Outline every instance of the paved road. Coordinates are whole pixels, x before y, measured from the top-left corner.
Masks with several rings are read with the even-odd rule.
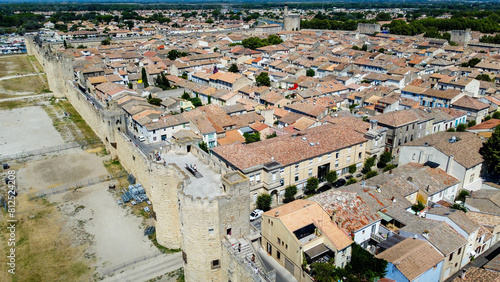
[[[81,94],[89,100],[94,106],[95,108],[100,110],[101,109],[105,107],[101,104],[101,102],[94,98],[92,95],[88,94],[86,90],[83,90],[80,88],[78,83],[74,81],[70,81],[71,85]]]
[[[479,256],[473,261],[458,271],[453,275],[444,281],[449,282],[450,282],[461,275],[462,273],[464,268],[466,270],[472,267],[476,267],[480,268],[482,267],[499,254],[500,254],[500,242],[497,242],[497,243],[485,252]]]
[[[261,228],[262,218],[259,218],[253,221],[251,221],[251,225],[258,229],[260,232],[261,230]]]
[[[36,98],[49,97],[53,96],[53,93],[48,93],[50,94],[39,94],[24,96],[12,98],[0,99],[0,102],[12,101],[21,100],[32,98]]]
[[[138,263],[117,271],[111,277],[107,277],[101,280],[105,282],[124,281],[132,281],[136,282],[144,281],[148,281],[152,279],[183,267],[183,262],[181,252],[169,255],[164,255],[157,257],[152,258],[148,260]]]

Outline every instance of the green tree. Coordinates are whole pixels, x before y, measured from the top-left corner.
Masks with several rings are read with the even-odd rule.
[[[144,88],[147,88],[149,85],[147,75],[147,73],[144,67],[143,67],[141,71],[142,79],[143,85],[144,83]]]
[[[383,172],[386,172],[391,170],[397,167],[396,165],[392,164],[388,164],[384,167]]]
[[[467,195],[468,197],[470,193],[466,190],[461,190],[455,200],[465,202]]]
[[[362,51],[367,51],[368,47],[367,44],[364,44],[361,48]]]
[[[266,211],[270,210],[272,201],[272,196],[266,193],[263,193],[257,197],[256,204],[258,209],[260,209],[264,211]]]
[[[415,214],[425,209],[425,205],[420,201],[417,201],[419,202],[411,207],[411,208],[415,213]]]
[[[257,86],[266,86],[270,87],[271,86],[271,82],[267,72],[262,72],[257,76],[256,81]]]
[[[188,54],[184,52],[178,52],[177,50],[173,49],[172,51],[171,49],[167,55],[168,59],[172,60],[176,60],[177,58],[187,56]]]
[[[462,63],[461,66],[464,67],[475,67],[480,61],[481,63],[481,59],[477,58],[473,58],[471,59],[467,62]]]
[[[379,174],[377,173],[379,172],[372,170],[368,171],[365,175],[365,178],[368,179],[373,177]]]
[[[150,98],[149,100],[148,98],[148,103],[152,104],[153,105],[160,106],[162,101],[160,98]]]
[[[202,141],[204,142],[198,143],[199,148],[206,152],[207,153],[209,153],[209,150],[206,142]]]
[[[271,134],[266,135],[266,139],[270,139],[276,137],[277,137],[277,135],[276,131]]]
[[[214,20],[210,18],[206,20],[205,23],[213,24],[214,22]]]
[[[195,107],[199,107],[203,105],[200,99],[201,98],[195,97],[188,99],[192,104]]]
[[[234,73],[238,73],[239,71],[237,65],[233,63],[228,70],[230,72]]]
[[[356,164],[353,164],[349,166],[348,169],[350,174],[352,174],[356,172],[357,170]]]
[[[245,139],[245,143],[248,144],[262,140],[260,138],[260,132],[256,132],[254,133],[244,133],[243,136]]]
[[[181,99],[188,100],[191,98],[189,94],[190,93],[188,93],[184,91],[183,95],[180,97]]]
[[[475,79],[489,82],[493,82],[493,79],[487,74],[481,74],[475,77],[477,78]]]
[[[488,116],[485,116],[484,121],[487,121],[491,119],[492,117],[490,115],[486,115]]]
[[[285,203],[291,202],[291,201],[295,200],[295,196],[297,192],[297,187],[294,185],[292,185],[287,187],[286,186],[284,198]]]
[[[360,50],[360,48],[358,46],[354,45],[352,47],[353,50]]]
[[[460,124],[456,127],[456,131],[459,132],[465,132],[467,127],[467,125],[462,123]]]
[[[385,276],[388,262],[383,259],[379,259],[369,252],[365,250],[360,246],[355,243],[351,245],[352,249],[351,261],[346,265],[345,270],[349,273],[353,273],[358,279],[356,280],[371,281],[377,281]],[[357,281],[355,280],[347,280],[350,281]]]
[[[315,73],[316,72],[312,69],[308,69],[306,72],[306,76],[310,77],[314,77]]]
[[[331,184],[332,183],[334,183],[337,179],[338,177],[336,171],[329,171],[326,175],[325,177],[327,182]]]
[[[345,186],[349,185],[353,184],[357,182],[357,181],[354,177],[352,178],[351,178],[347,181],[345,185],[347,185]]]
[[[500,119],[500,111],[495,111],[492,116],[492,118],[496,119]]]
[[[456,129],[451,127],[449,128],[448,128],[447,132],[456,132]]]
[[[496,174],[500,174],[500,126],[497,126],[494,131],[491,137],[484,143],[482,147],[479,151],[483,157],[485,161],[486,165],[488,171]]]
[[[373,156],[373,157],[368,158],[365,160],[363,170],[365,173],[371,170],[371,168],[375,165],[376,157],[377,156]]]
[[[129,89],[133,89],[133,85],[132,82],[128,82],[128,87]]]
[[[385,51],[385,49],[383,48],[381,48],[377,51],[380,53],[384,53]]]
[[[468,211],[466,207],[460,204],[455,203],[450,207],[453,209],[460,210],[464,212],[465,214]]]
[[[101,41],[101,45],[110,45],[111,43],[111,39],[109,36],[107,37],[103,40]]]
[[[387,151],[383,153],[382,153],[380,157],[379,162],[378,161],[377,167],[381,168],[385,167],[387,163],[389,163],[392,159],[392,153],[388,151]]]
[[[67,49],[68,47],[66,40],[64,38],[63,42],[63,45],[64,49]]]
[[[472,120],[468,122],[467,127],[471,127],[476,125],[476,121],[474,120]]]
[[[318,178],[314,177],[310,177],[307,181],[305,189],[305,193],[308,194],[313,194],[316,190],[318,188],[319,182]]]
[[[393,18],[392,17],[390,13],[382,12],[380,13],[378,13],[375,19],[377,20],[375,21],[389,21]]]

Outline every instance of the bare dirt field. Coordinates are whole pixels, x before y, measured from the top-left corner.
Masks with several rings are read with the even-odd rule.
[[[6,98],[17,97],[19,96],[46,93],[50,92],[48,86],[47,79],[45,74],[38,75],[34,74],[35,75],[30,75],[18,77],[14,77],[9,79],[0,79],[0,98]]]
[[[52,120],[41,107],[26,107],[0,111],[0,115],[2,120],[2,130],[0,130],[0,156],[7,155],[44,148],[44,147],[55,146],[64,144],[64,141],[60,134],[54,129]]]
[[[4,56],[0,57],[0,78],[2,77],[20,74],[26,74],[36,72],[31,62],[34,61],[27,55],[13,55],[11,56]]]

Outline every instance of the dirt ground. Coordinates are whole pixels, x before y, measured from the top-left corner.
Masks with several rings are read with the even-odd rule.
[[[30,61],[30,57],[27,55],[14,55],[10,56],[4,56],[0,57],[0,78],[2,77],[20,74],[26,74],[35,72],[34,68]],[[39,65],[36,61],[35,65]]]
[[[143,235],[142,219],[132,214],[129,207],[119,206],[115,201],[112,193],[108,188],[107,182],[73,191],[51,196],[49,200],[57,205],[69,223],[65,226],[77,235],[73,239],[74,245],[89,244],[84,254],[87,258],[92,259],[98,273],[102,272],[140,257],[159,254],[158,250],[147,237]]]
[[[60,145],[65,143],[58,131],[54,129],[52,120],[41,107],[26,107],[0,111],[2,130],[0,130],[0,156],[14,154],[26,151],[36,150],[41,148]]]

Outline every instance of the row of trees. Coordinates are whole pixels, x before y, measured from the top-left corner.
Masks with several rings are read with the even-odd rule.
[[[242,41],[242,45],[246,48],[248,48],[254,50],[261,47],[272,45],[276,45],[282,43],[283,41],[279,36],[272,34],[274,35],[269,35],[266,39],[262,39],[258,37],[250,37],[243,40]]]
[[[390,28],[390,33],[404,35],[415,35],[427,32],[430,37],[436,36],[438,31],[460,30],[464,30],[467,28],[485,33],[492,33],[500,31],[500,26],[498,22],[490,18],[479,19],[461,18],[444,19],[427,18],[413,21],[408,24],[403,20],[393,20],[391,23],[383,26]],[[448,37],[448,35],[443,35],[443,37]]]

